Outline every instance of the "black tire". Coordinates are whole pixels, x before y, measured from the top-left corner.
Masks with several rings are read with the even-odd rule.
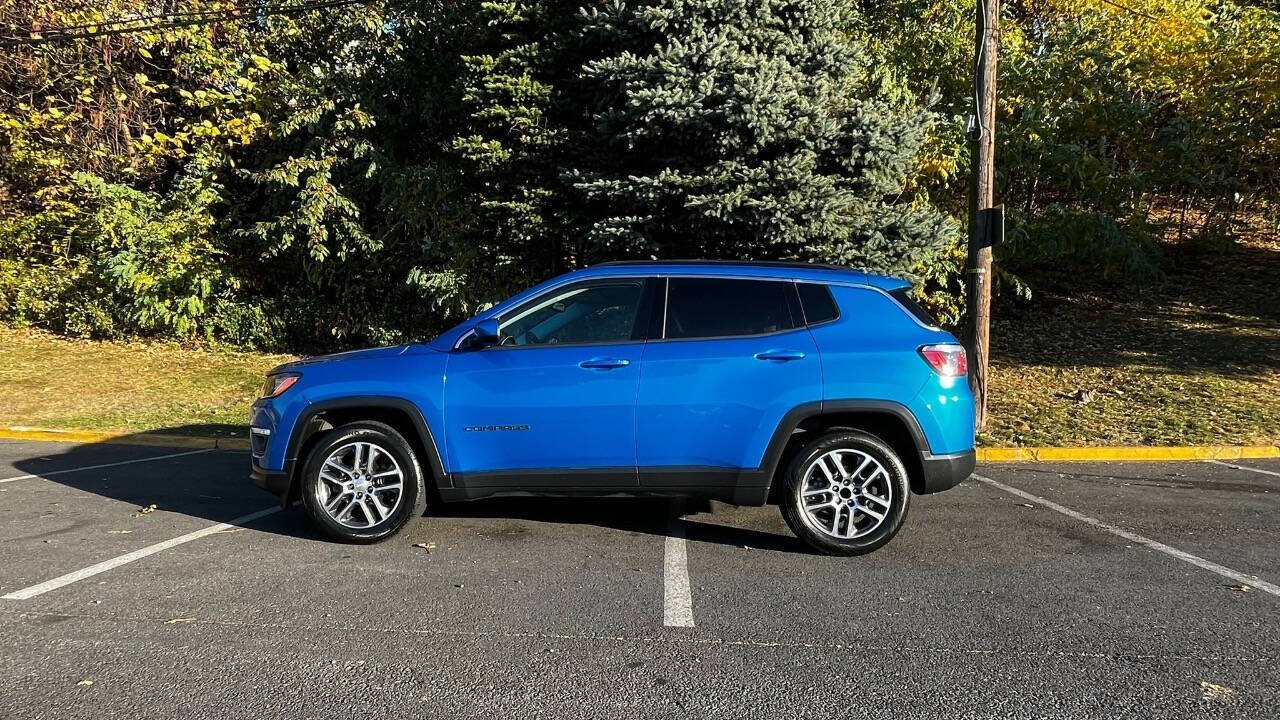
[[[316,442],[307,458],[300,481],[303,504],[316,527],[330,538],[342,542],[367,544],[386,539],[403,528],[411,518],[421,516],[425,508],[427,494],[422,470],[412,446],[391,426],[376,421],[359,421],[343,425],[327,432]],[[402,494],[396,505],[384,519],[368,527],[355,528],[344,525],[332,517],[321,504],[319,487],[321,470],[326,460],[335,450],[358,442],[373,445],[381,452],[391,456],[403,474]]]
[[[910,486],[905,466],[893,449],[875,436],[857,430],[841,430],[825,434],[806,445],[796,455],[787,469],[780,506],[783,517],[797,537],[819,553],[847,556],[869,553],[888,543],[899,530],[906,517],[910,499]],[[869,488],[884,503],[886,493],[889,507],[885,508],[864,498],[851,505],[847,497],[837,498],[835,493],[813,496],[814,501],[843,502],[843,510],[834,508],[822,510],[829,519],[835,512],[835,526],[846,531],[850,522],[855,522],[855,513],[870,526],[874,519],[856,510],[858,502],[877,511],[883,511],[884,517],[873,529],[858,537],[838,538],[813,526],[815,522],[801,507],[806,472],[816,460],[834,450],[848,450],[874,459],[885,471],[883,478],[876,479]],[[810,479],[810,491],[829,480]]]

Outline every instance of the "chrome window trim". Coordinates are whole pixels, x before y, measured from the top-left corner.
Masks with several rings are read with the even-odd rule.
[[[901,304],[890,292],[878,287],[871,285],[866,286],[881,294],[891,301],[893,305],[906,315],[918,326],[931,331],[940,331],[944,330],[940,326],[927,324],[923,322],[913,313]]]

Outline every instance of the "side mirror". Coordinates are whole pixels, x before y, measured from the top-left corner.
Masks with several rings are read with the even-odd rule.
[[[478,348],[487,347],[499,344],[500,340],[499,333],[499,324],[497,318],[488,318],[478,322],[471,330],[472,337],[469,343],[471,347]]]

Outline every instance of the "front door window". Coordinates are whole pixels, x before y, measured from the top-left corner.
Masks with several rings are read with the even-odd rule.
[[[640,305],[642,284],[638,279],[613,282],[573,286],[548,293],[512,310],[500,319],[499,336],[503,346],[606,343],[632,340]]]

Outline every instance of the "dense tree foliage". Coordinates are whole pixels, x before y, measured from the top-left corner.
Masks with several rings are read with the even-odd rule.
[[[934,117],[915,103],[894,101],[858,46],[842,34],[849,22],[838,4],[807,0],[666,0],[635,10],[621,3],[591,13],[584,34],[600,44],[579,78],[591,115],[567,174],[589,214],[584,232],[588,259],[618,255],[672,257],[757,257],[821,260],[902,274],[932,260],[951,236],[945,217],[925,202],[908,202],[907,183],[915,176],[918,154]]]
[[[458,157],[456,190],[474,217],[442,271],[457,288],[488,288],[496,277],[520,283],[573,266],[621,258],[753,257],[822,260],[906,273],[930,263],[954,236],[954,223],[905,187],[915,175],[918,151],[935,117],[911,99],[892,98],[845,33],[851,23],[839,3],[807,0],[653,0],[643,3],[607,3],[584,10],[576,3],[488,4],[478,16],[485,28],[464,43],[461,95],[465,115],[449,144]]]
[[[290,14],[269,12],[291,3],[236,0],[0,0],[0,319],[86,336],[201,336],[249,346],[307,349],[424,336],[519,287],[572,267],[620,257],[738,257],[822,260],[910,275],[941,292],[935,305],[954,320],[968,156],[962,133],[969,107],[973,0],[577,0],[382,0]],[[1065,262],[1111,274],[1158,275],[1158,239],[1173,236],[1214,246],[1237,236],[1242,220],[1277,212],[1280,150],[1280,24],[1274,4],[1195,0],[1012,0],[1004,5],[998,193],[1014,214],[1002,265],[1016,271]],[[110,21],[176,13],[215,12],[205,23],[112,34]],[[34,42],[32,32],[69,26],[89,38]]]
[[[1005,267],[1024,268],[1064,262],[1108,275],[1147,276],[1159,274],[1159,239],[1172,238],[1215,247],[1239,235],[1243,220],[1267,215],[1271,229],[1280,228],[1280,18],[1273,4],[1206,0],[1005,0],[1002,18],[997,160],[1000,196],[1011,210],[1010,244],[1000,251]],[[881,55],[917,89],[939,83],[950,122],[937,137],[934,190],[950,198],[949,208],[962,208],[964,186],[953,175],[965,172],[964,119],[973,108],[967,76],[953,68],[972,66],[972,0],[895,0],[864,4]]]

